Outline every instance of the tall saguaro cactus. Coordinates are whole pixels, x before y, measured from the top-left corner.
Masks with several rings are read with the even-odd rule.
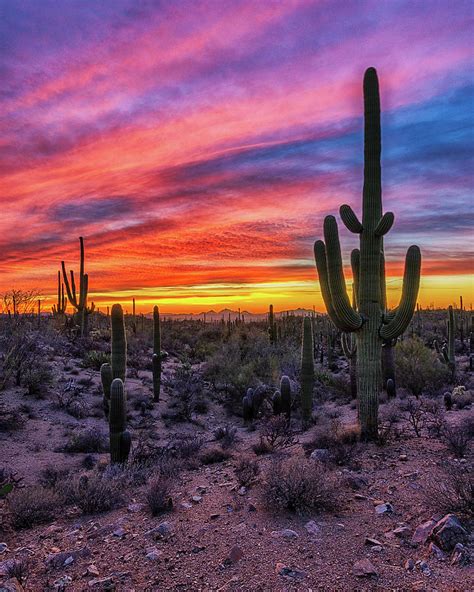
[[[161,349],[161,335],[160,318],[158,306],[154,306],[153,313],[153,355],[152,362],[153,384],[153,391],[154,401],[158,402],[160,397],[161,383],[162,364]]]
[[[418,246],[410,246],[406,256],[402,295],[399,305],[394,311],[386,312],[384,298],[385,280],[383,270],[383,237],[392,227],[395,215],[391,212],[382,213],[380,153],[381,149],[380,107],[378,78],[375,68],[369,68],[364,75],[364,179],[362,203],[362,223],[349,205],[342,205],[340,209],[341,218],[346,227],[360,237],[360,249],[352,254],[359,260],[356,269],[358,273],[354,280],[357,298],[357,310],[351,305],[346,291],[337,223],[334,216],[327,216],[324,221],[324,242],[318,239],[314,246],[316,263],[322,294],[329,316],[336,326],[344,332],[355,332],[357,347],[357,385],[361,436],[368,441],[378,436],[378,400],[382,382],[381,369],[381,348],[383,343],[399,336],[405,331],[412,317],[418,295],[421,261],[421,254]]]
[[[268,316],[269,324],[268,330],[269,334],[269,339],[271,344],[273,345],[276,343],[277,339],[277,331],[275,321],[273,305],[271,304],[270,303],[269,310],[269,318]]]
[[[76,309],[80,328],[82,337],[87,333],[87,327],[88,317],[94,310],[95,306],[92,301],[90,308],[87,306],[88,288],[88,274],[84,273],[84,262],[85,258],[84,251],[84,242],[83,237],[79,237],[80,243],[80,265],[79,288],[79,293],[76,292],[76,287],[74,274],[73,270],[70,270],[70,284],[68,277],[64,261],[61,262],[64,282],[70,304]]]
[[[313,340],[311,319],[304,316],[303,325],[302,347],[301,362],[301,401],[302,423],[303,429],[307,428],[311,422],[313,398],[314,376]]]
[[[444,344],[441,351],[443,360],[451,371],[451,381],[454,382],[456,370],[455,351],[455,319],[453,307],[450,305],[448,308],[448,339],[447,344]]]
[[[52,311],[55,316],[64,314],[66,310],[67,306],[67,297],[65,296],[64,285],[61,281],[61,273],[62,272],[58,271],[58,279],[57,300],[57,304],[52,306]]]
[[[112,378],[114,379],[119,378],[125,383],[126,369],[126,364],[127,348],[125,327],[123,310],[121,304],[113,304],[111,312],[111,356]]]

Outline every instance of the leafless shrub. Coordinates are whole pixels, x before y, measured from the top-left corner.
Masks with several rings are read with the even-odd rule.
[[[39,524],[50,522],[54,519],[55,512],[60,505],[60,501],[57,494],[52,491],[38,486],[34,486],[15,491],[8,499],[11,522],[14,528],[19,529],[26,528],[30,528]]]
[[[184,460],[188,460],[198,455],[199,452],[204,444],[205,440],[202,436],[185,434],[175,434],[170,441],[169,446],[170,450],[174,451],[176,456]]]
[[[112,470],[111,472],[97,473],[78,475],[64,480],[59,483],[56,488],[66,503],[78,506],[84,515],[93,514],[112,510],[122,505],[124,500],[123,495],[123,477],[121,471],[115,472]]]
[[[260,468],[258,463],[256,460],[246,457],[242,457],[238,462],[235,468],[234,467],[234,472],[240,486],[249,487],[254,484],[257,480],[260,473]]]
[[[201,463],[205,465],[213,464],[217,463],[222,462],[229,459],[231,455],[228,451],[224,450],[220,447],[214,446],[201,453],[200,458]]]
[[[470,422],[462,422],[461,424],[456,426],[445,423],[444,424],[441,429],[441,437],[448,447],[450,451],[454,454],[456,458],[463,458],[465,455],[472,441],[472,435]]]
[[[328,460],[332,463],[338,465],[349,465],[356,469],[357,463],[357,452],[359,445],[359,438],[360,434],[358,428],[354,426],[344,426],[339,419],[335,418],[330,421],[326,421],[317,426],[311,441],[303,446],[307,451],[311,452],[316,449],[324,449],[328,451]]]
[[[146,495],[147,504],[153,516],[156,516],[168,510],[172,509],[172,502],[171,493],[173,484],[173,480],[171,477],[167,477],[160,475],[149,484]]]
[[[87,428],[80,431],[77,431],[73,433],[64,448],[65,452],[74,453],[98,453],[108,451],[108,443],[106,435],[102,432],[95,428]]]
[[[293,446],[297,443],[296,437],[287,420],[284,416],[273,416],[264,421],[260,430],[260,442],[262,449],[265,448],[269,451],[273,451],[287,448]]]
[[[400,409],[406,422],[413,430],[416,436],[417,437],[421,437],[423,429],[427,423],[426,408],[424,399],[412,397],[408,397],[400,402]]]
[[[301,513],[312,510],[328,510],[335,507],[337,496],[337,488],[336,483],[332,475],[325,466],[318,462],[306,459],[291,458],[284,462],[273,462],[267,471],[265,481],[263,485],[263,498],[267,507],[273,511],[288,510]]]
[[[455,513],[472,520],[474,516],[474,474],[472,467],[456,462],[443,463],[443,475],[432,475],[429,479],[425,492],[427,504],[435,510],[444,514],[449,513]]]
[[[220,426],[214,430],[213,434],[216,441],[219,441],[224,449],[229,448],[235,444],[237,440],[237,428],[234,426],[227,425],[223,426]]]

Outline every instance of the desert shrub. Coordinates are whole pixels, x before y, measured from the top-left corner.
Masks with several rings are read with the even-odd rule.
[[[113,470],[109,472],[99,473],[95,473],[84,475],[79,475],[60,482],[56,488],[66,503],[77,506],[81,509],[82,513],[87,515],[109,511],[121,506],[124,500],[123,495],[123,476],[120,470]]]
[[[202,436],[186,434],[176,434],[170,439],[169,448],[175,455],[178,459],[188,460],[198,455],[204,444],[205,440]]]
[[[59,469],[52,465],[48,465],[48,466],[41,470],[38,481],[41,486],[47,489],[54,489],[59,482],[67,475],[68,471],[64,469]]]
[[[33,363],[25,368],[21,380],[21,385],[27,389],[27,395],[40,399],[44,398],[51,383],[53,378],[53,374],[49,365],[43,358],[38,356]]]
[[[425,491],[426,501],[429,507],[444,514],[451,513],[458,514],[468,519],[474,518],[474,474],[472,467],[456,462],[443,463],[441,475],[432,475],[429,479]]]
[[[26,421],[24,417],[21,413],[19,408],[7,408],[4,404],[0,404],[0,432],[11,432],[20,429],[25,425]]]
[[[312,510],[328,510],[335,507],[337,496],[337,488],[334,478],[325,466],[315,461],[297,458],[291,458],[284,462],[273,462],[267,471],[263,487],[263,498],[267,507],[273,511],[286,510],[301,513]]]
[[[96,428],[87,428],[82,430],[74,432],[70,437],[64,448],[65,452],[74,453],[99,453],[108,451],[108,440],[107,436]]]
[[[148,394],[140,391],[141,392],[129,393],[128,396],[129,400],[133,409],[137,411],[141,411],[145,408],[146,410],[150,410],[154,408],[154,402],[152,397]]]
[[[103,351],[92,350],[86,352],[82,359],[82,364],[81,364],[83,368],[90,368],[99,371],[103,363],[110,363],[110,354]]]
[[[472,441],[472,428],[471,421],[468,420],[467,422],[463,422],[459,425],[451,425],[445,422],[440,431],[441,438],[445,443],[450,451],[454,454],[456,458],[463,458],[465,455]]]
[[[52,521],[55,517],[55,513],[60,505],[60,500],[57,494],[51,490],[37,486],[16,490],[8,499],[8,503],[11,521],[14,528],[18,529],[35,527],[34,526]]]
[[[260,442],[262,450],[272,451],[279,450],[293,446],[297,443],[296,437],[286,417],[281,415],[279,416],[272,416],[263,422],[260,431]]]
[[[408,397],[405,399],[400,401],[399,406],[403,419],[413,430],[416,436],[417,437],[421,437],[423,429],[427,422],[427,418],[425,400],[422,398]]]
[[[328,451],[327,458],[329,462],[339,465],[349,465],[354,468],[358,465],[357,458],[357,451],[359,447],[359,438],[360,434],[357,426],[344,426],[338,418],[334,418],[328,421],[326,420],[316,427],[311,441],[303,447],[309,452],[318,449],[324,449]]]
[[[398,406],[398,402],[392,401],[380,407],[379,414],[378,437],[377,442],[380,446],[384,446],[390,443],[391,441],[400,437],[400,431],[397,425],[400,418],[400,411]]]
[[[218,463],[229,459],[231,455],[228,451],[224,450],[220,447],[216,446],[212,446],[200,454],[200,460],[202,464],[207,465]]]
[[[463,386],[458,386],[453,389],[451,395],[452,401],[456,408],[460,410],[470,406],[473,400],[471,391],[466,391],[466,388]]]
[[[193,368],[189,362],[184,362],[176,371],[172,381],[170,381],[169,385],[171,393],[170,402],[170,407],[175,409],[175,419],[179,421],[190,421],[192,418],[192,414],[196,409],[197,402],[202,399],[203,384],[201,375]]]
[[[258,463],[256,460],[246,457],[239,460],[234,470],[235,475],[240,486],[249,487],[254,484],[257,480],[260,473],[260,468]]]
[[[404,387],[410,391],[414,396],[419,397],[424,390],[434,391],[440,388],[444,383],[448,381],[449,373],[445,365],[441,363],[436,353],[425,346],[421,340],[416,337],[412,337],[404,340],[398,343],[395,349],[396,373],[398,385]]]
[[[215,440],[220,442],[221,445],[224,449],[232,447],[237,441],[237,427],[229,425],[224,426],[220,426],[215,429],[213,433]]]
[[[146,498],[148,506],[153,516],[156,516],[172,508],[172,503],[171,492],[173,484],[173,480],[171,477],[167,477],[160,475],[149,484],[146,494]]]

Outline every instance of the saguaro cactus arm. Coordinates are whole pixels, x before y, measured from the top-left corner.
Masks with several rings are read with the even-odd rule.
[[[391,212],[386,212],[382,217],[376,227],[374,232],[376,236],[381,237],[388,233],[393,225],[394,221],[394,214]]]
[[[353,249],[351,253],[351,264],[353,279],[353,306],[356,311],[358,309],[359,297],[359,289],[360,267],[360,249]]]
[[[333,306],[338,317],[350,331],[354,331],[358,329],[362,326],[362,318],[358,312],[353,309],[350,303],[346,288],[343,270],[340,244],[339,239],[337,223],[334,216],[326,216],[324,223],[324,234],[326,247],[328,276],[330,290]]]
[[[350,231],[356,234],[361,234],[363,227],[357,216],[349,205],[343,204],[340,208],[339,212],[342,220],[344,224],[348,229]]]
[[[408,250],[406,256],[403,284],[401,299],[395,315],[391,321],[381,327],[380,332],[380,336],[385,340],[393,339],[399,336],[405,331],[409,324],[416,306],[420,280],[421,260],[421,256],[420,249],[415,245],[411,245]]]

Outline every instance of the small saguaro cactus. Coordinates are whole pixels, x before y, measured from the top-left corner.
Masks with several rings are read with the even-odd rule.
[[[56,316],[62,315],[66,312],[67,306],[67,298],[65,295],[64,285],[61,281],[61,273],[62,272],[58,271],[58,281],[57,298],[57,302],[52,308],[53,315]]]
[[[123,310],[121,304],[113,304],[111,312],[111,359],[112,375],[113,379],[119,378],[125,383],[126,369],[127,345]]]
[[[280,386],[281,412],[284,413],[289,421],[291,417],[291,406],[292,402],[291,395],[291,387],[290,380],[288,376],[285,375],[281,377]]]
[[[342,221],[351,232],[359,235],[360,248],[353,251],[351,259],[357,258],[358,264],[354,280],[356,284],[357,308],[352,307],[346,290],[337,223],[334,216],[327,216],[324,221],[324,242],[318,239],[314,246],[315,257],[322,295],[330,318],[340,330],[355,333],[357,345],[357,373],[358,413],[362,439],[373,440],[378,437],[378,400],[382,381],[381,362],[381,348],[383,343],[402,335],[410,323],[416,303],[419,287],[421,260],[420,249],[416,246],[409,247],[406,257],[402,294],[399,306],[394,311],[387,311],[383,296],[385,285],[382,261],[384,256],[383,238],[393,225],[394,215],[390,212],[382,213],[380,155],[381,151],[380,103],[377,73],[375,68],[369,68],[364,75],[364,179],[362,203],[362,222],[349,205],[341,205],[340,212]]]
[[[158,306],[154,306],[153,313],[153,355],[152,362],[153,384],[153,391],[154,401],[158,402],[160,397],[162,365],[161,348],[161,335],[160,318]]]
[[[308,317],[304,317],[303,322],[302,350],[301,357],[301,402],[302,424],[303,429],[307,428],[311,422],[313,397],[314,377],[313,339],[311,319]]]
[[[451,371],[451,379],[453,383],[454,381],[456,368],[455,351],[455,320],[453,307],[449,305],[448,310],[448,341],[443,346],[441,350],[442,355],[442,359]]]
[[[273,395],[272,398],[272,402],[273,414],[276,415],[280,415],[282,412],[282,403],[281,394],[279,390],[276,390]]]
[[[269,305],[269,318],[268,316],[269,323],[269,327],[268,329],[270,342],[273,346],[276,343],[277,339],[277,330],[275,322],[274,314],[273,305]]]
[[[248,422],[252,421],[253,417],[253,405],[252,401],[253,393],[254,392],[252,388],[248,388],[246,394],[243,398],[242,402],[243,408],[243,414],[244,422]]]
[[[112,381],[110,392],[110,406],[109,419],[110,441],[110,454],[112,463],[124,464],[127,460],[131,446],[131,435],[126,429],[126,398],[123,381],[117,378]]]
[[[101,365],[100,371],[103,394],[103,407],[105,416],[108,417],[110,408],[110,393],[111,385],[113,378],[111,365],[109,363],[105,363]]]
[[[81,336],[87,334],[88,317],[94,310],[95,306],[92,301],[90,308],[87,306],[88,290],[88,274],[84,273],[84,263],[85,259],[84,250],[84,242],[83,237],[79,237],[80,245],[80,261],[79,294],[77,294],[74,274],[73,270],[70,270],[71,284],[69,281],[64,261],[61,262],[64,283],[66,288],[68,298],[70,303],[77,312],[78,323],[81,330]]]

